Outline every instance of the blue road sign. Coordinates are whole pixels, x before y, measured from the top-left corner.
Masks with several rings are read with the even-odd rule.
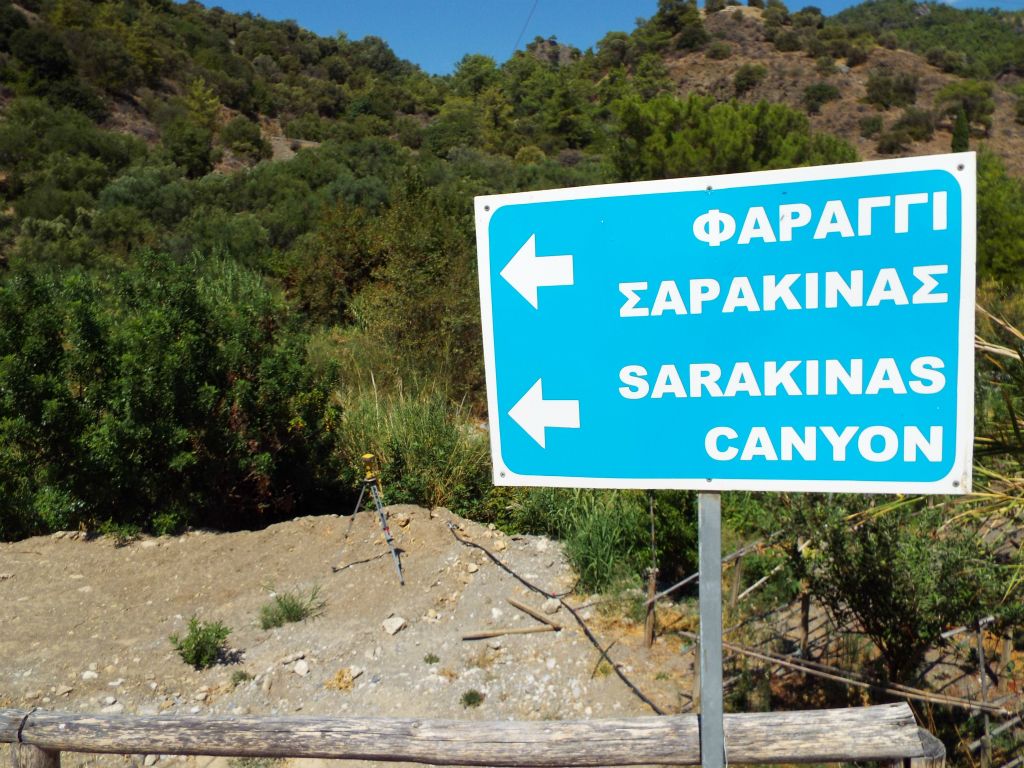
[[[476,224],[494,478],[496,484],[583,487],[805,490],[865,492],[966,493],[972,481],[976,165],[973,152],[788,170],[477,197]]]

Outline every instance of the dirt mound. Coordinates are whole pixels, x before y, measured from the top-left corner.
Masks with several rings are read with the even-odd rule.
[[[193,532],[181,537],[148,538],[119,547],[109,538],[87,540],[73,532],[0,545],[0,706],[133,714],[328,714],[449,717],[473,719],[552,719],[651,714],[651,710],[613,674],[564,608],[549,615],[562,631],[507,635],[475,641],[461,639],[471,631],[540,626],[540,622],[509,604],[508,597],[543,612],[545,600],[492,561],[483,550],[462,544],[453,534],[484,547],[521,576],[552,594],[571,590],[575,579],[559,545],[541,537],[510,537],[442,511],[397,505],[388,509],[406,578],[401,587],[374,515],[304,517],[259,531],[234,533]],[[677,640],[659,640],[651,652],[642,648],[639,625],[604,617],[591,607],[581,611],[606,644],[616,641],[612,658],[666,712],[678,711],[688,700],[691,656],[680,657]],[[181,661],[167,637],[184,633],[192,616],[224,622],[232,631],[227,643],[237,652],[237,661],[197,672]],[[273,590],[309,593],[316,585],[326,607],[318,618],[269,630],[260,629],[259,612]],[[65,764],[122,760],[68,755]],[[469,690],[483,695],[479,706],[467,707],[462,700]]]

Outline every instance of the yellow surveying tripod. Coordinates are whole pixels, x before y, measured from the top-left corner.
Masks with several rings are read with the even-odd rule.
[[[360,510],[368,490],[373,500],[380,525],[395,564],[400,584],[404,586],[404,577],[400,559],[391,534],[386,514],[383,508],[382,493],[379,468],[375,456],[369,452],[362,456],[364,467],[364,476],[358,500],[353,513],[353,518]]]

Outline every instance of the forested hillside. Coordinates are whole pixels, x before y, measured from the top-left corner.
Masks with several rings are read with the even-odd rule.
[[[719,1],[661,0],[655,15],[583,52],[540,37],[502,64],[468,50],[452,76],[435,77],[396,57],[384,40],[319,37],[292,24],[163,0],[0,0],[0,539],[64,529],[167,533],[193,526],[254,528],[299,514],[348,511],[357,488],[359,455],[370,449],[381,456],[387,500],[444,506],[511,531],[543,532],[564,538],[585,590],[632,583],[649,563],[648,502],[654,499],[662,579],[692,568],[695,557],[692,494],[493,489],[488,465],[471,197],[487,193],[846,162],[864,158],[969,149],[979,151],[979,301],[998,318],[981,320],[978,383],[979,480],[987,496],[941,505],[918,499],[734,494],[726,497],[727,540],[766,540],[743,579],[779,574],[771,599],[787,600],[809,590],[834,614],[860,619],[883,659],[878,673],[910,682],[945,627],[970,620],[981,606],[1011,632],[1019,620],[1019,554],[991,533],[991,515],[1014,521],[1019,507],[1024,365],[1020,358],[1024,256],[1024,13],[964,11],[914,0],[870,0],[833,18],[771,0],[738,6]],[[877,590],[888,590],[889,624],[872,618]]]

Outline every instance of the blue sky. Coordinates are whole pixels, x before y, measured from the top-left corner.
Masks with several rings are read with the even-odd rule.
[[[320,0],[205,0],[203,4],[216,5],[233,12],[249,11],[273,20],[292,19],[305,28],[328,37],[342,30],[353,40],[372,34],[383,38],[400,57],[413,61],[432,74],[448,74],[465,53],[484,53],[501,62],[536,36],[556,36],[561,41],[584,49],[592,46],[610,30],[631,31],[638,17],[646,18],[654,14],[658,0],[342,0],[335,2]],[[987,7],[998,5],[1006,9],[1024,10],[1024,0],[948,0],[958,7]],[[817,5],[826,13],[833,13],[853,4],[853,0],[788,0],[793,11],[810,4]]]

